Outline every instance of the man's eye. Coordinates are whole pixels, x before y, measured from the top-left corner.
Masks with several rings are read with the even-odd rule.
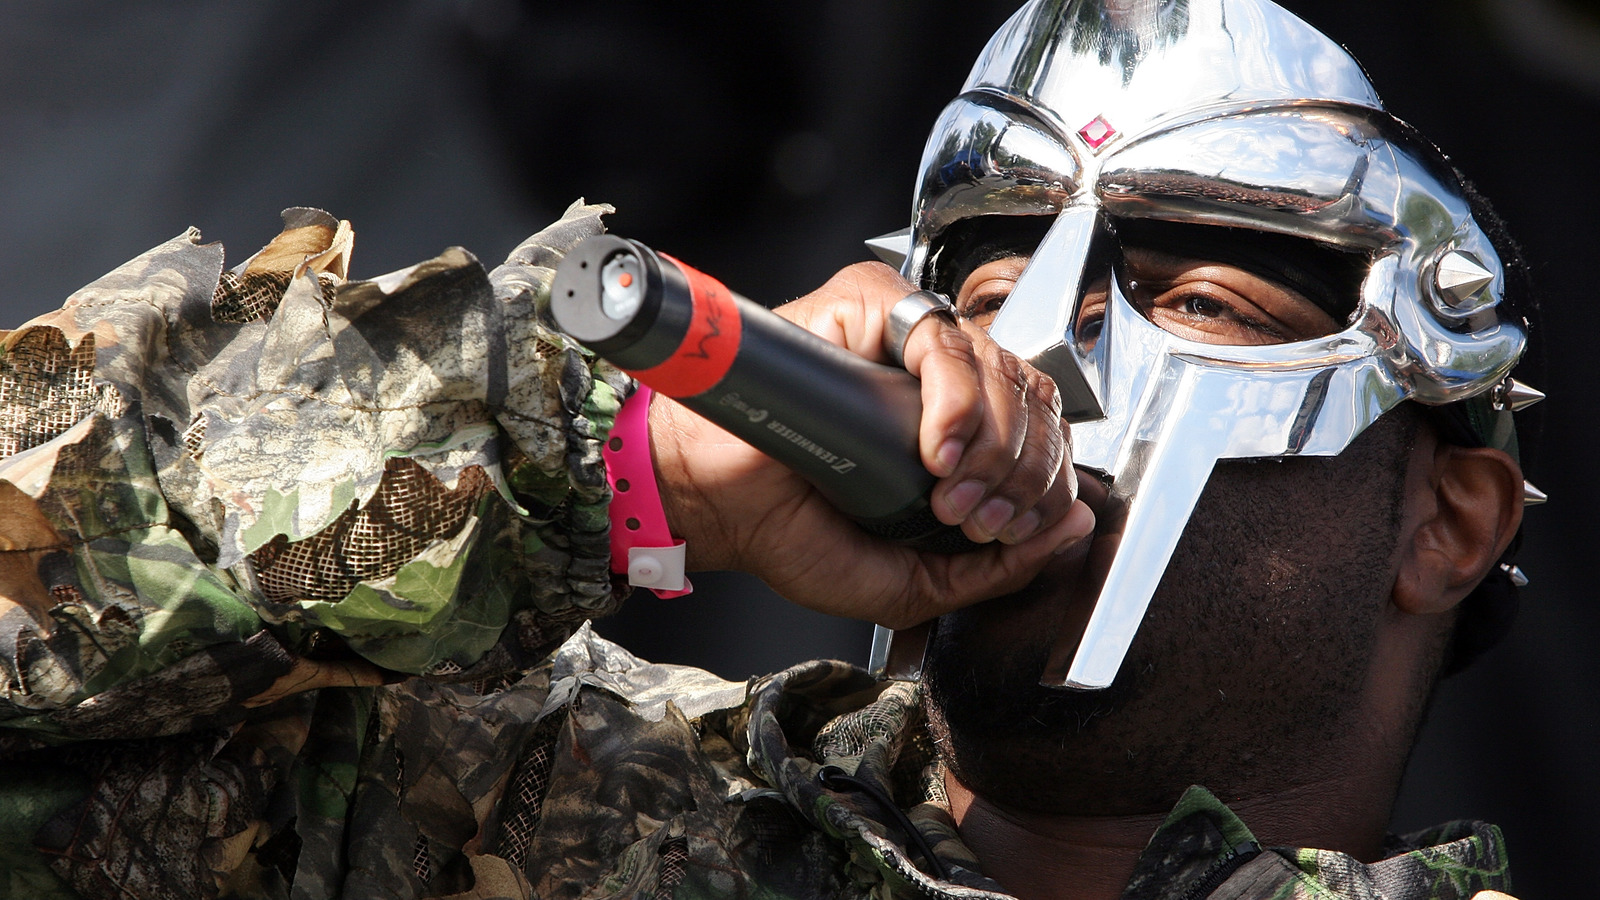
[[[1212,318],[1220,318],[1227,315],[1230,311],[1226,305],[1212,298],[1201,295],[1191,295],[1181,300],[1178,307],[1187,314],[1199,317]]]
[[[1240,309],[1238,305],[1204,291],[1196,290],[1191,286],[1177,286],[1158,291],[1150,291],[1155,295],[1138,303],[1146,312],[1147,316],[1174,315],[1194,319],[1224,320],[1246,324],[1254,323],[1254,317]]]
[[[1012,282],[1007,281],[1002,283],[991,283],[984,285],[982,289],[973,291],[962,297],[958,302],[958,311],[960,315],[971,320],[980,327],[987,327],[993,320],[1009,295]]]
[[[1125,297],[1153,324],[1183,339],[1216,344],[1259,345],[1289,342],[1337,332],[1340,325],[1303,295],[1278,282],[1233,265],[1146,248],[1125,247],[1121,274]]]
[[[1093,349],[1103,331],[1104,325],[1104,305],[1096,309],[1086,310],[1080,314],[1075,330],[1077,340],[1084,349]]]
[[[962,281],[954,299],[958,313],[981,327],[988,327],[1012,291],[1026,266],[1028,259],[1024,256],[1009,256],[987,262],[977,268]]]
[[[1180,336],[1209,343],[1241,344],[1279,343],[1289,339],[1271,320],[1264,316],[1251,304],[1219,290],[1198,289],[1192,284],[1145,290],[1135,288],[1135,302],[1153,323]]]
[[[1003,294],[995,294],[985,297],[975,298],[966,304],[961,314],[969,318],[975,318],[986,315],[992,315],[998,312],[1005,300],[1007,295]]]

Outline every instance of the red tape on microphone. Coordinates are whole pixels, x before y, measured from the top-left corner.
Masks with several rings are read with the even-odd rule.
[[[628,370],[629,374],[663,394],[678,398],[694,396],[712,388],[725,376],[737,355],[742,335],[742,320],[732,294],[717,280],[662,253],[662,258],[679,267],[688,281],[693,303],[691,322],[684,339],[676,351],[664,362],[644,370]]]

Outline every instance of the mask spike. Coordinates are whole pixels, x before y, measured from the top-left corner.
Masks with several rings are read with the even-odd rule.
[[[908,227],[864,241],[864,243],[880,260],[897,269],[902,267],[911,250],[911,228]]]
[[[1509,378],[1495,391],[1494,406],[1496,410],[1518,412],[1547,398],[1544,393],[1524,383]]]
[[[1506,574],[1514,586],[1519,588],[1527,586],[1530,580],[1520,567],[1514,565],[1502,563],[1500,567]]]
[[[1530,482],[1525,480],[1523,488],[1524,492],[1524,507],[1539,505],[1548,502],[1548,495]]]
[[[1473,301],[1480,291],[1493,281],[1493,273],[1471,254],[1461,250],[1453,250],[1441,257],[1435,268],[1435,284],[1446,303],[1454,310],[1474,305]]]

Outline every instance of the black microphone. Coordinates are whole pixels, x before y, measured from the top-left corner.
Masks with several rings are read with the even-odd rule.
[[[551,290],[552,310],[559,328],[601,357],[720,426],[805,477],[834,506],[872,534],[943,554],[977,548],[958,528],[937,521],[926,498],[936,479],[922,466],[917,446],[921,407],[919,382],[902,369],[870,362],[828,342],[747,299],[732,293],[717,280],[635,241],[604,234],[581,241],[558,265]]]

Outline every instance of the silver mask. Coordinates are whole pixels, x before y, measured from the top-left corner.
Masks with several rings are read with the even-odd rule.
[[[1053,223],[989,330],[999,343],[1056,379],[1071,426],[1074,462],[1108,480],[1113,504],[1100,529],[1122,533],[1083,635],[1061,635],[1042,679],[1046,685],[1099,689],[1112,682],[1217,460],[1340,453],[1377,417],[1406,399],[1437,406],[1483,395],[1505,441],[1523,390],[1507,376],[1526,346],[1523,323],[1501,318],[1505,277],[1497,253],[1473,216],[1454,174],[1438,151],[1385,111],[1360,67],[1339,45],[1266,0],[1038,0],[1022,8],[991,40],[957,99],[944,109],[926,146],[910,232],[871,242],[915,283],[930,286],[941,237],[956,223],[978,216],[1054,216]],[[1096,338],[1080,336],[1079,309],[1087,284],[1109,276],[1103,248],[1110,222],[1138,219],[1244,228],[1298,237],[1361,254],[1369,262],[1351,320],[1328,336],[1267,346],[1225,346],[1188,340],[1158,328],[1131,304],[1115,276]],[[881,631],[874,643],[874,667],[912,676],[922,647],[906,634],[889,660],[889,634]]]

